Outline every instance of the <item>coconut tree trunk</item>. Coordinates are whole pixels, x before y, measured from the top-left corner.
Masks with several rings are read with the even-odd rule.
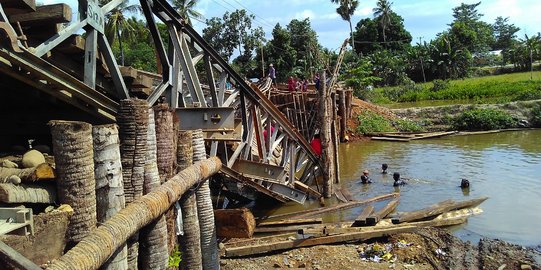
[[[155,116],[156,128],[157,151],[159,154],[157,158],[157,164],[160,178],[162,183],[169,179],[173,174],[173,167],[176,157],[174,142],[173,121],[173,113],[167,104],[159,104],[153,107]],[[173,207],[166,213],[168,242],[167,244],[169,255],[177,244],[176,239],[175,225],[176,215]]]
[[[92,139],[92,127],[89,123],[66,121],[53,121],[49,122],[51,128],[53,147],[57,173],[57,186],[60,203],[64,204],[68,204],[73,208],[74,212],[70,218],[70,222],[66,236],[68,241],[78,242],[96,227],[96,205],[95,182]]]
[[[182,198],[180,202],[182,214],[183,228],[183,233],[179,238],[182,257],[180,269],[186,270],[191,269],[198,270],[202,269],[202,261],[200,237],[200,226],[198,218],[196,195],[192,192],[187,192]],[[178,131],[177,148],[177,158],[178,170],[183,170],[191,165],[193,162],[192,131]]]
[[[219,171],[221,164],[219,158],[214,157],[194,165],[184,170],[173,177],[166,183],[162,185],[152,192],[138,199],[133,203],[129,204],[117,214],[89,234],[86,238],[60,258],[49,265],[48,269],[53,270],[83,270],[96,269],[106,261],[109,256],[125,242],[129,237],[142,228],[161,215],[190,188]]]
[[[219,269],[219,262],[217,246],[215,223],[209,184],[208,180],[203,182],[196,192],[197,208],[200,227],[202,257],[203,269],[208,270],[215,269]],[[193,161],[196,162],[206,159],[206,154],[203,133],[201,129],[192,132],[193,156]]]
[[[167,247],[167,229],[165,217],[162,215],[152,222],[140,231],[140,235],[139,242],[140,246],[139,263],[139,269],[167,269],[169,255]],[[154,116],[154,112],[152,108],[148,110],[149,116],[149,120],[147,136],[147,144],[146,159],[144,179],[144,194],[147,194],[157,189],[161,184],[157,166],[156,137]]]
[[[94,126],[92,132],[93,136],[95,176],[96,178],[96,190],[97,222],[102,223],[109,219],[126,206],[125,202],[120,151],[120,143],[117,125],[112,124],[108,125]],[[124,243],[101,268],[104,270],[128,270],[127,255],[127,247]]]
[[[117,119],[119,126],[119,132],[121,144],[120,148],[122,157],[124,191],[127,205],[128,205],[143,195],[144,172],[145,168],[147,139],[148,115],[148,104],[146,101],[137,99],[127,99],[120,102],[120,107]],[[128,261],[129,269],[138,269],[137,262],[139,245],[138,244],[138,232],[127,241],[128,249]]]
[[[355,52],[355,43],[353,31],[351,20],[351,17],[348,21],[350,29],[351,38],[351,42],[350,43],[352,47],[353,52]]]
[[[333,146],[331,130],[332,118],[330,89],[328,89],[326,81],[326,73],[322,71],[322,86],[320,92],[320,98],[319,119],[321,127],[320,131],[320,135],[322,150],[321,160],[323,179],[323,193],[324,197],[329,198],[331,197],[333,193],[334,169]]]

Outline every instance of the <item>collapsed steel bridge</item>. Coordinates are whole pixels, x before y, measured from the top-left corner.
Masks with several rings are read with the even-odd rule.
[[[160,81],[153,86],[146,100],[152,105],[164,97],[180,118],[180,129],[201,129],[206,133],[207,151],[208,156],[219,156],[225,165],[221,172],[229,191],[240,193],[246,188],[268,196],[282,202],[293,201],[303,204],[309,194],[318,196],[318,192],[305,185],[319,174],[319,161],[305,137],[299,131],[269,99],[271,88],[268,81],[259,85],[249,84],[190,26],[186,23],[166,0],[141,0],[140,3],[155,45],[162,75],[154,77]],[[14,27],[19,22],[12,22],[0,3],[0,34],[3,38],[0,49],[0,72],[108,122],[115,122],[120,100],[134,96],[127,86],[104,33],[105,15],[121,4],[123,0],[114,0],[100,8],[95,1],[79,0],[80,18],[40,43],[30,47],[24,43],[23,33]],[[81,30],[85,31],[83,67],[72,64],[67,68],[65,62],[55,58],[55,48]],[[169,35],[167,40],[163,40],[159,33],[156,18],[166,25]],[[195,66],[202,61],[205,72],[199,73]],[[204,76],[207,86],[203,87],[199,76]],[[106,76],[99,72],[100,68],[108,71]],[[234,89],[228,89],[227,85],[233,85]]]

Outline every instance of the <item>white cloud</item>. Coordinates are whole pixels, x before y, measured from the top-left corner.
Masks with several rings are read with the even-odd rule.
[[[300,20],[307,19],[305,18],[310,18],[310,20],[314,20],[316,19],[316,15],[315,14],[312,10],[307,9],[300,12],[295,13],[294,18]]]

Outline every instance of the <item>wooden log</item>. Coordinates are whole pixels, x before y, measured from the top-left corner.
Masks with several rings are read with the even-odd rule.
[[[272,221],[262,222],[257,224],[257,227],[266,227],[279,226],[296,225],[317,224],[321,224],[322,222],[322,218],[316,218],[312,219],[292,219],[276,221]]]
[[[364,208],[360,215],[356,218],[354,222],[351,226],[352,227],[366,226],[366,218],[371,215],[374,211],[374,206],[372,205],[368,205],[368,206]]]
[[[411,140],[417,140],[421,139],[436,138],[451,135],[458,133],[458,131],[450,131],[446,132],[436,132],[423,134],[419,134],[412,137]]]
[[[401,195],[398,193],[390,193],[365,200],[361,201],[354,201],[334,206],[306,210],[295,212],[276,215],[267,217],[266,219],[284,218],[288,217],[289,218],[293,218],[297,219],[301,218],[305,218],[326,213],[333,211],[337,211],[349,209],[362,205],[374,202],[392,198],[396,198]]]
[[[56,187],[52,185],[44,185],[22,184],[16,185],[9,183],[0,184],[0,202],[7,203],[40,203],[53,204],[57,201],[56,198]]]
[[[197,212],[197,203],[195,195],[192,191],[183,195],[180,205],[182,213],[183,233],[179,238],[179,243],[181,250],[181,255],[182,259],[180,263],[180,269],[193,269],[198,270],[202,269],[202,264],[200,234],[200,227]],[[177,160],[178,170],[182,170],[189,167],[193,162],[192,131],[178,131],[177,146]]]
[[[255,229],[255,233],[280,233],[291,232],[295,232],[301,229],[309,229],[318,228],[326,225],[320,224],[304,224],[302,225],[294,225],[278,226],[274,226],[258,227]]]
[[[140,245],[138,266],[140,270],[152,269],[163,270],[167,269],[169,256],[167,245],[168,241],[167,226],[165,216],[161,215],[140,231],[139,241]],[[147,133],[147,144],[146,159],[143,190],[145,195],[157,189],[161,184],[157,164],[156,136],[154,118],[154,112],[151,107],[148,111],[149,115],[149,121]]]
[[[448,200],[438,203],[427,208],[412,212],[402,213],[399,216],[392,219],[392,222],[396,224],[400,223],[413,221],[418,220],[429,217],[434,216],[453,210],[473,207],[478,205],[488,199],[488,197],[480,197],[480,198],[464,201],[459,202],[455,202],[451,200]]]
[[[34,182],[40,180],[48,180],[55,179],[56,177],[55,173],[52,167],[48,163],[44,163],[37,166],[38,167],[20,169],[18,168],[8,168],[0,167],[0,182],[6,182],[7,179],[13,175],[15,175],[20,178],[24,182]]]
[[[164,213],[188,190],[195,185],[199,184],[203,180],[215,174],[221,168],[221,162],[219,158],[214,157],[203,161],[199,162],[177,174],[164,184],[159,187],[154,191],[138,199],[133,203],[128,205],[117,214],[93,231],[88,236],[65,254],[60,259],[56,260],[47,268],[51,270],[71,269],[76,270],[81,269],[98,269],[111,255],[116,250],[132,235],[153,220]]]
[[[246,208],[240,208],[238,209],[222,209],[214,210],[214,213],[217,231],[217,236],[225,238],[248,238],[252,237],[256,227],[255,219],[252,213]]]
[[[323,86],[320,91],[320,103],[318,115],[321,126],[320,131],[320,136],[322,152],[320,159],[321,169],[323,177],[323,196],[326,198],[330,198],[333,193],[333,184],[336,177],[335,172],[334,146],[331,129],[332,129],[332,123],[334,123],[332,119],[333,113],[331,103],[331,89],[328,89],[327,84],[323,83]],[[322,82],[327,82],[326,81],[326,72],[322,72]]]
[[[146,158],[147,138],[149,116],[148,111],[149,105],[145,100],[131,99],[120,100],[120,108],[118,113],[117,120],[119,127],[119,135],[121,143],[120,147],[122,164],[123,183],[126,205],[143,196],[144,176]],[[128,249],[128,269],[138,269],[138,254],[139,247],[138,238],[139,234],[137,233],[131,237],[127,243]]]
[[[126,206],[125,203],[120,150],[119,146],[120,144],[117,125],[113,124],[108,125],[94,126],[92,131],[93,137],[94,157],[96,184],[96,194],[97,222],[102,223],[109,219]],[[127,256],[127,246],[123,244],[114,254],[101,268],[104,270],[123,270],[128,269]]]
[[[344,210],[353,208],[362,205],[374,202],[391,198],[396,198],[400,196],[399,193],[390,193],[392,194],[388,194],[379,196],[365,200],[361,201],[355,201],[337,205],[338,206],[320,208],[315,211],[303,214],[296,216],[298,215],[296,215],[292,217],[299,218],[305,218],[319,215],[331,212]]]
[[[93,148],[92,127],[89,123],[70,121],[50,121],[54,155],[55,159],[57,175],[57,186],[59,199],[60,203],[67,204],[73,208],[74,213],[71,217],[67,235],[68,241],[78,242],[96,227],[96,204]]]
[[[370,226],[374,225],[384,218],[393,211],[395,210],[399,203],[399,201],[397,200],[393,200],[388,203],[388,204],[378,211],[374,213],[366,218],[366,224]]]
[[[72,11],[70,6],[66,4],[53,4],[49,5],[37,6],[35,12],[19,14],[9,16],[9,21],[12,23],[19,22],[22,24],[34,24],[47,23],[51,24],[62,23],[66,23],[71,22],[72,18]]]
[[[0,0],[0,3],[5,12],[8,16],[10,15],[22,13],[32,12],[36,10],[36,5],[35,0]]]
[[[396,228],[387,228],[375,230],[356,232],[330,236],[319,237],[306,239],[290,240],[283,241],[258,245],[238,247],[226,248],[225,253],[225,257],[233,257],[244,256],[267,253],[268,252],[296,248],[327,244],[331,244],[354,241],[362,241],[370,239],[398,233],[411,232],[417,228],[414,226],[400,226]]]
[[[10,265],[19,269],[35,270],[39,270],[42,268],[37,265],[25,257],[21,255],[21,254],[4,243],[4,242],[0,241],[0,257],[3,262],[9,264],[7,265],[4,264],[4,267],[8,267]]]
[[[408,142],[412,139],[406,138],[402,138],[386,137],[371,137],[372,140],[390,141],[403,142]]]

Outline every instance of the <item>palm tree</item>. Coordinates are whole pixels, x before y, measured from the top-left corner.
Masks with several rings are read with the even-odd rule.
[[[379,21],[382,27],[383,41],[386,42],[386,29],[390,24],[392,10],[391,9],[391,5],[394,3],[387,1],[389,0],[378,0],[376,8],[373,9],[374,15],[374,17],[379,18]]]
[[[124,65],[124,54],[122,42],[122,38],[129,38],[133,36],[133,28],[128,19],[124,14],[130,12],[134,13],[141,12],[141,7],[138,5],[128,5],[128,1],[125,1],[110,12],[106,15],[105,34],[110,44],[112,44],[116,38],[118,39],[120,52],[120,65]],[[99,5],[102,6],[106,4],[112,0],[99,0]]]
[[[531,80],[533,79],[533,55],[535,50],[536,52],[538,46],[541,41],[541,37],[539,32],[537,36],[528,37],[527,33],[526,35],[525,33],[525,38],[520,41],[525,45],[528,50],[529,56],[529,64],[530,68]]]
[[[353,29],[352,28],[351,18],[359,4],[360,3],[356,0],[342,0],[340,1],[340,5],[336,10],[336,11],[341,17],[341,18],[349,23],[351,38],[351,45],[353,49],[354,50],[355,50],[354,45]]]
[[[194,9],[198,2],[198,0],[173,0],[172,2],[174,7],[187,24],[192,25],[191,18],[197,19],[201,19],[203,15]]]

